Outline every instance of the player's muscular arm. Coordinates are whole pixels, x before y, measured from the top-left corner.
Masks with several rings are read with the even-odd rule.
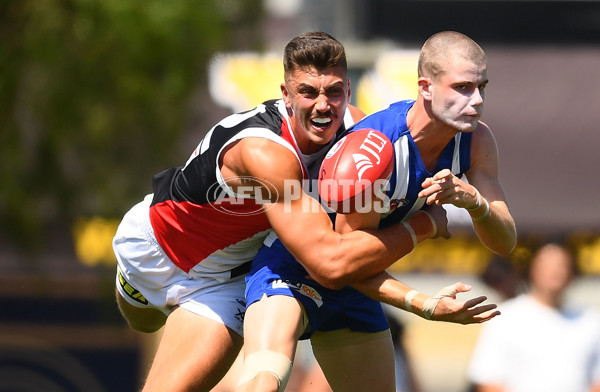
[[[453,288],[457,291],[452,295],[437,299],[422,293],[418,293],[410,287],[397,280],[386,272],[382,272],[370,278],[357,282],[352,283],[351,286],[373,299],[413,313],[424,318],[463,324],[480,323],[495,317],[498,313],[495,304],[480,305],[486,298],[480,297],[463,302],[456,299],[456,293],[468,291],[469,287],[458,282]],[[380,214],[374,212],[364,213],[340,214],[336,217],[336,231],[343,233],[363,227],[375,227],[379,224]],[[442,207],[432,207],[437,208],[443,211]]]
[[[471,153],[471,167],[466,173],[469,183],[465,182],[453,175],[449,170],[445,169],[437,173],[422,184],[423,190],[419,193],[419,197],[427,197],[427,204],[452,204],[458,207],[467,209],[472,218],[475,231],[483,244],[494,252],[503,255],[510,253],[516,244],[516,230],[514,222],[508,208],[506,198],[498,177],[498,168],[499,162],[497,146],[494,138],[488,127],[483,122],[473,134]]]
[[[487,126],[483,125],[473,135],[471,168],[466,174],[469,181],[479,192],[482,198],[481,204],[485,204],[485,200],[489,205],[488,215],[484,217],[486,206],[482,205],[475,209],[469,210],[472,217],[475,231],[483,244],[495,252],[504,255],[509,253],[515,248],[517,236],[515,224],[508,207],[506,197],[499,179],[499,159],[497,145],[492,133]]]
[[[353,286],[366,295],[378,301],[387,303],[395,307],[406,310],[421,317],[432,320],[463,324],[481,323],[489,320],[500,314],[496,304],[483,304],[487,297],[481,296],[463,301],[456,298],[457,294],[470,291],[471,287],[460,282],[444,288],[432,298],[426,294],[418,292],[384,272],[372,278],[358,283]]]
[[[269,194],[279,196],[272,199],[272,203],[265,205],[265,212],[272,226],[284,244],[290,251],[304,266],[312,277],[324,286],[332,288],[341,288],[350,282],[363,279],[383,271],[401,257],[413,249],[411,236],[403,225],[395,225],[380,231],[370,230],[360,230],[343,234],[336,233],[329,217],[315,199],[298,189],[292,190],[294,180],[299,185],[301,178],[300,166],[296,157],[286,148],[274,142],[257,138],[246,138],[226,153],[223,166],[225,176],[225,167],[239,176],[253,176],[263,183],[270,184]],[[418,214],[414,217],[416,226],[425,228],[416,233],[417,241],[423,241],[433,235],[433,227],[428,217],[423,214]],[[232,152],[235,157],[227,157]]]
[[[337,214],[335,221],[336,221],[335,227],[337,232],[342,233],[347,233],[357,229],[370,228],[374,229],[378,227],[382,215],[373,208],[372,208],[365,212],[357,212],[345,214]]]
[[[301,168],[298,160],[292,152],[287,148],[266,138],[254,137],[248,137],[241,140],[225,152],[221,168],[222,175],[227,178],[242,177],[251,181],[257,188],[263,190],[262,200],[268,200],[274,203],[283,198],[286,187],[295,182],[299,183],[302,178]],[[240,184],[232,181],[233,187]]]
[[[362,229],[343,234],[335,233],[327,215],[323,214],[327,219],[329,231],[319,231],[318,235],[313,234],[318,228],[312,223],[302,228],[297,228],[296,238],[290,237],[286,227],[294,224],[300,219],[293,219],[283,225],[283,230],[276,231],[284,244],[296,258],[307,270],[312,278],[328,288],[339,289],[353,282],[360,281],[384,271],[388,267],[413,249],[413,241],[408,230],[403,225],[394,225],[382,230],[368,229]],[[431,237],[434,233],[434,229],[430,219],[424,213],[418,213],[411,220],[417,242],[421,242]],[[298,213],[293,216],[307,215]],[[318,203],[308,196],[315,204]],[[280,219],[278,214],[275,219]]]
[[[499,314],[496,310],[496,304],[481,305],[487,298],[482,296],[465,301],[460,301],[456,298],[456,294],[470,290],[470,287],[459,282],[451,286],[452,290],[444,289],[433,298],[423,293],[418,292],[405,284],[397,280],[386,272],[382,272],[372,277],[350,284],[356,289],[373,299],[413,313],[423,318],[462,324],[481,323],[489,320]],[[336,218],[336,230],[342,232],[359,228],[363,224],[373,227],[377,225],[380,217],[375,213],[367,214],[356,213],[347,215],[339,214]],[[377,220],[373,219],[377,215]],[[443,292],[442,296],[438,295]]]
[[[382,272],[374,276],[357,282],[353,282],[351,286],[373,299],[385,303],[404,309],[404,300],[406,295],[411,289],[411,288],[396,280],[386,272]],[[335,227],[337,232],[344,233],[350,232],[362,228],[376,228],[379,224],[382,215],[374,210],[364,213],[357,212],[346,214],[337,214]]]

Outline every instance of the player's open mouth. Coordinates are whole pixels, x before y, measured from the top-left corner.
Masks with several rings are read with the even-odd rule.
[[[315,127],[323,129],[327,128],[331,123],[332,120],[329,118],[314,118],[311,120],[311,124]]]

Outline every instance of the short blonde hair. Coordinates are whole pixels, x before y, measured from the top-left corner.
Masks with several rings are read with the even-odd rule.
[[[445,71],[444,67],[452,58],[459,57],[478,63],[484,63],[487,61],[485,52],[476,42],[464,34],[453,31],[445,31],[434,34],[424,44],[421,50],[418,62],[418,77],[429,77],[435,80]]]

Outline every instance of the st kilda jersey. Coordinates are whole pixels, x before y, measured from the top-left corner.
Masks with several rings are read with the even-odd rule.
[[[222,154],[229,145],[246,137],[263,137],[286,147],[297,156],[306,179],[310,161],[321,160],[328,147],[316,155],[306,156],[300,152],[290,128],[289,118],[283,100],[271,100],[259,105],[252,110],[228,116],[213,127],[199,144],[183,167],[172,168],[153,176],[153,199],[150,209],[149,217],[156,239],[166,254],[178,267],[187,272],[192,270],[203,273],[216,273],[230,270],[253,259],[270,229],[270,225],[259,203],[247,194],[236,194],[227,184],[227,179],[222,176],[219,165]],[[353,121],[348,110],[344,118],[345,124],[337,133],[343,132]]]

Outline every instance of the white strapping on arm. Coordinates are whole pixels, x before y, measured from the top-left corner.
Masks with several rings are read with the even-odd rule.
[[[417,246],[418,242],[418,240],[414,230],[410,224],[406,222],[402,222],[402,225],[406,228],[410,235],[412,240],[413,248],[414,248]]]

